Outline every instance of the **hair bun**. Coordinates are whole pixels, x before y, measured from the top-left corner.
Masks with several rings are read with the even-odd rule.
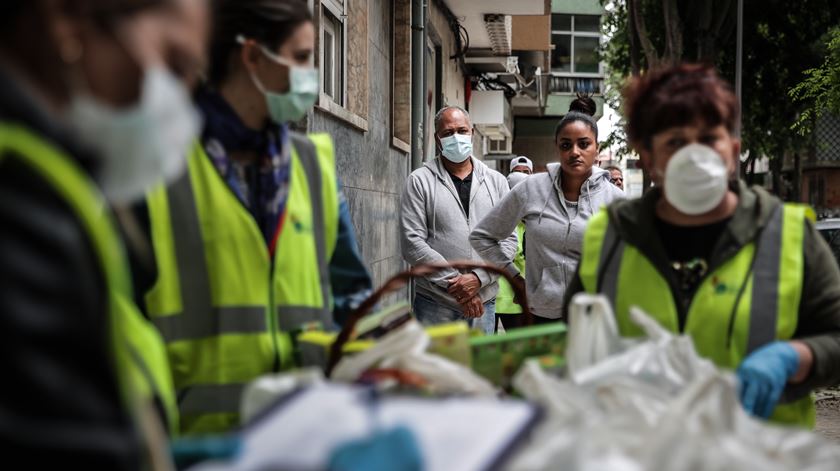
[[[571,103],[569,107],[569,112],[580,112],[594,117],[597,110],[597,106],[594,100],[589,94],[578,93],[575,99]]]

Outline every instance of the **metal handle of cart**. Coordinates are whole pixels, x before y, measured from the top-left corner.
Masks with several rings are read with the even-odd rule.
[[[414,278],[429,276],[445,269],[466,270],[482,269],[501,276],[509,282],[522,308],[524,316],[524,325],[533,325],[533,317],[528,303],[525,284],[502,269],[494,265],[469,261],[448,263],[422,264],[394,275],[375,291],[350,314],[342,329],[331,347],[326,373],[328,378],[331,374],[333,369],[342,358],[344,345],[349,339],[358,321],[370,312],[383,296],[401,288]]]

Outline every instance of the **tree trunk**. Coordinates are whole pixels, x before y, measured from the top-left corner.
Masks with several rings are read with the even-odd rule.
[[[663,61],[667,64],[676,64],[681,61],[683,53],[683,46],[682,23],[680,19],[676,0],[663,0],[663,6],[666,44],[663,56]]]
[[[801,169],[801,158],[799,153],[794,153],[794,173],[792,179],[792,194],[789,199],[789,201],[798,202],[802,202],[801,187],[802,172]]]
[[[718,44],[726,44],[731,33],[725,35],[723,29],[727,19],[736,16],[737,12],[731,10],[738,6],[731,0],[724,0],[720,2],[720,8],[710,10],[717,11],[717,15],[712,22],[711,28],[704,39],[702,54],[698,59],[703,61],[714,62],[717,51]]]
[[[711,29],[712,17],[712,11],[714,7],[714,1],[705,1],[701,2],[690,2],[685,11],[685,16],[690,24],[692,18],[694,18],[694,33],[696,42],[695,46],[696,48],[694,57],[691,58],[696,61],[700,61],[703,57],[707,38]]]
[[[776,150],[770,160],[770,166],[771,168],[773,185],[772,192],[777,195],[781,194],[782,181],[781,174],[782,167],[784,159],[783,155],[780,151]]]
[[[717,34],[717,44],[728,44],[729,40],[736,32],[737,20],[737,2],[730,1],[728,10],[725,12],[721,10],[719,19],[721,24]]]
[[[647,64],[647,69],[651,69],[656,67],[660,64],[660,60],[655,47],[650,39],[643,14],[641,10],[641,4],[642,0],[628,0],[628,8],[633,12],[632,14],[640,44],[644,52]]]
[[[628,6],[627,10],[628,18],[628,31],[629,47],[631,67],[631,72],[633,76],[639,76],[641,71],[640,62],[640,52],[638,35],[636,27],[636,22],[634,13],[635,9]]]

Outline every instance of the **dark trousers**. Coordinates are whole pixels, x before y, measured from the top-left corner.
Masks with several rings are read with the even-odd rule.
[[[524,320],[524,316],[521,314],[501,314],[497,313],[497,325],[496,331],[498,331],[498,322],[504,327],[505,331],[509,331],[516,328],[522,327]]]
[[[496,313],[497,320],[496,331],[498,331],[498,324],[500,321],[506,332],[507,331],[525,326],[525,316],[522,314],[504,314]],[[532,315],[533,321],[533,325],[542,325],[560,321],[562,319],[552,319],[534,315]]]

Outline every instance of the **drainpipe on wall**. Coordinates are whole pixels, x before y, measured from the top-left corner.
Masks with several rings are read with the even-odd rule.
[[[412,29],[411,50],[411,123],[413,131],[411,135],[411,171],[420,168],[423,164],[425,133],[424,121],[425,91],[425,80],[426,76],[425,69],[426,33],[425,25],[426,0],[411,0],[412,4],[411,25]]]

